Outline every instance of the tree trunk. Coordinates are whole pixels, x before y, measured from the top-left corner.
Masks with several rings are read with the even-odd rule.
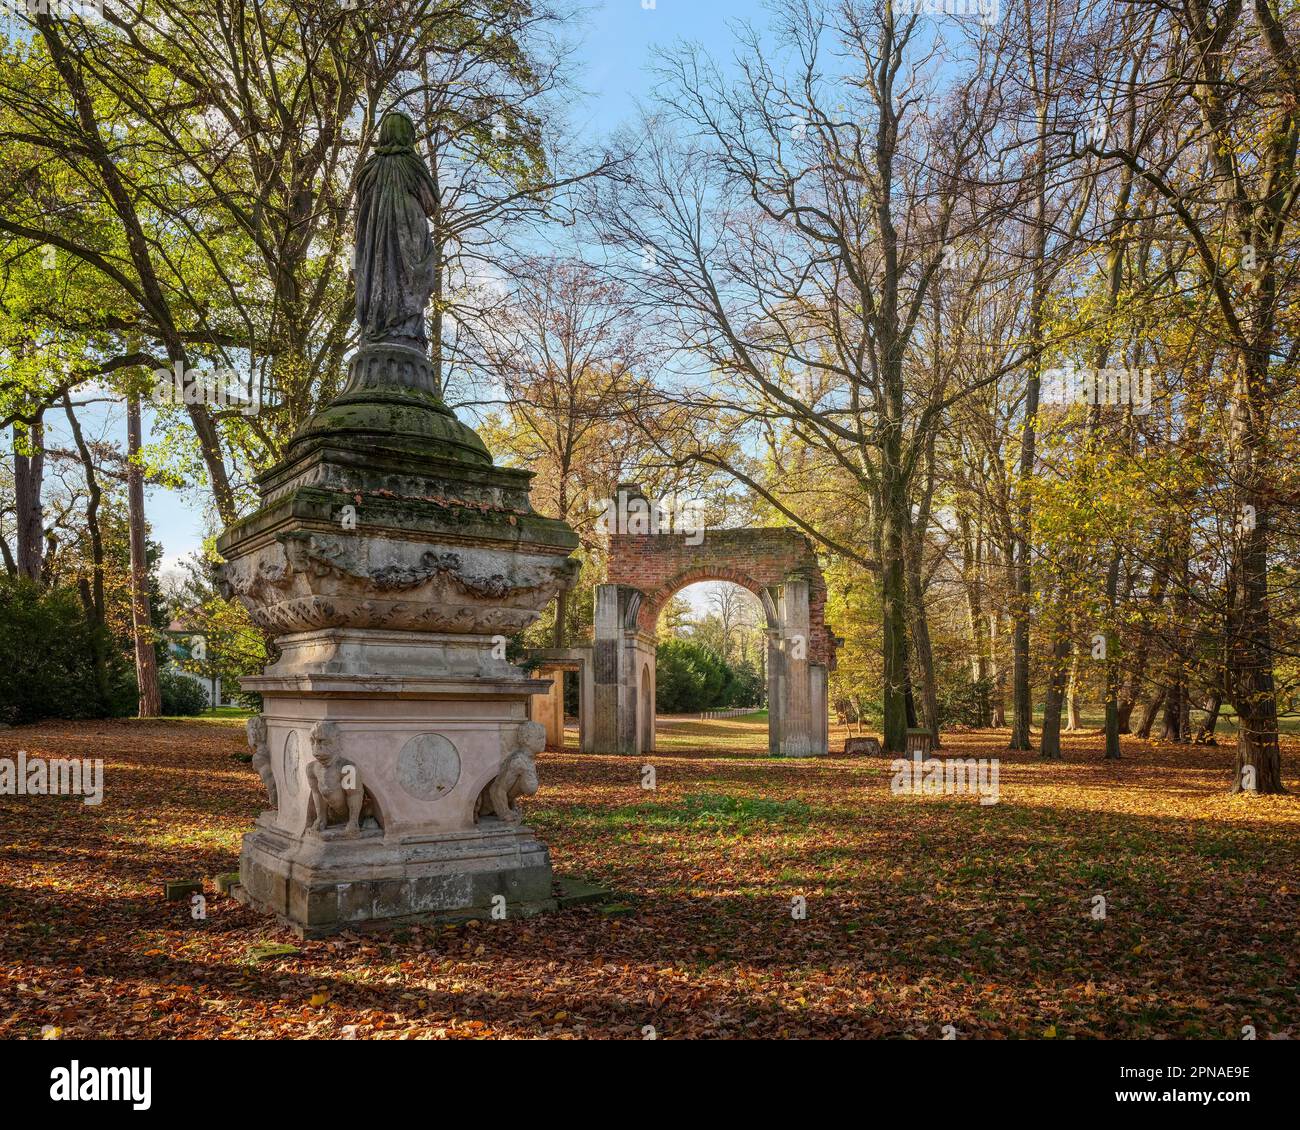
[[[1031,600],[1031,583],[1029,573],[1029,549],[1027,537],[1017,539],[1017,559],[1015,591],[1015,610],[1012,636],[1013,656],[1012,689],[1012,731],[1009,747],[1014,750],[1027,750],[1031,748],[1030,735],[1032,704],[1029,676],[1029,607]]]
[[[1131,725],[1131,715],[1136,704],[1134,700],[1129,697],[1117,703],[1116,714],[1117,734],[1127,734],[1132,732]]]
[[[145,535],[143,476],[138,460],[141,443],[140,399],[138,395],[130,395],[127,406],[128,446],[128,508],[133,628],[139,698],[139,717],[157,717],[161,712],[161,698],[151,617]]]
[[[1185,689],[1180,672],[1171,674],[1164,697],[1163,724],[1160,739],[1162,741],[1180,744],[1186,739],[1182,726]]]
[[[1120,662],[1119,635],[1108,628],[1105,635],[1106,649],[1104,664],[1104,760],[1116,760],[1121,758],[1120,734],[1128,730],[1128,716],[1121,718],[1119,696]],[[1120,551],[1117,545],[1109,564],[1106,591],[1108,607],[1114,614],[1118,601],[1118,583],[1120,568]]]
[[[86,443],[69,394],[65,392],[63,398],[65,412],[83,469],[88,495],[86,514],[92,561],[92,581],[88,584],[81,577],[79,587],[90,634],[93,667],[100,711],[105,715],[109,712],[110,688],[108,670],[109,636],[107,627],[104,579],[104,549],[98,514],[102,496],[91,453]]]
[[[1066,728],[1069,733],[1080,729],[1078,684],[1079,680],[1079,648],[1076,640],[1072,645],[1066,698],[1067,724]]]
[[[1212,696],[1209,704],[1206,708],[1206,717],[1203,721],[1195,738],[1195,744],[1217,744],[1215,736],[1223,699],[1221,691],[1216,691]]]
[[[1256,352],[1242,360],[1242,380],[1234,407],[1233,438],[1240,451],[1234,461],[1239,501],[1232,573],[1235,579],[1229,613],[1229,687],[1238,718],[1237,757],[1231,792],[1285,793],[1282,783],[1268,592],[1268,534],[1270,518],[1264,461],[1269,354]]]
[[[883,743],[885,752],[900,753],[905,751],[911,697],[907,661],[907,608],[905,546],[909,522],[909,507],[905,484],[901,479],[901,453],[896,429],[890,428],[883,442],[882,475],[883,500],[882,529],[883,556],[881,584],[883,631]]]
[[[988,685],[990,666],[987,641],[989,637],[982,598],[983,564],[982,554],[983,532],[977,527],[972,538],[970,520],[959,515],[963,549],[963,577],[967,600],[967,619],[971,645],[971,678],[981,686],[978,723],[982,727],[990,727],[992,710]]]
[[[1190,537],[1185,525],[1179,524],[1169,542],[1171,599],[1170,604],[1170,629],[1167,644],[1167,662],[1164,680],[1166,693],[1161,740],[1181,744],[1188,739],[1186,720],[1188,715],[1187,656],[1186,629],[1190,597],[1189,584]]]
[[[15,447],[14,473],[17,529],[16,534],[17,566],[18,574],[41,584],[44,574],[44,537],[42,496],[44,449],[43,409],[36,414],[35,421],[29,428],[26,439],[31,449],[31,454],[19,454],[20,431],[17,425],[14,429]]]
[[[1057,761],[1062,758],[1060,742],[1060,726],[1070,644],[1069,633],[1059,629],[1054,644],[1045,699],[1040,751],[1043,758]]]
[[[939,717],[933,653],[924,602],[920,548],[917,544],[919,537],[915,532],[908,540],[907,578],[909,599],[908,608],[912,640],[912,654],[915,660],[912,669],[918,668],[921,684],[921,705],[926,727],[931,731],[933,749],[941,748]]]
[[[1159,692],[1148,704],[1141,721],[1136,736],[1145,739],[1149,738],[1152,726],[1164,700],[1166,691],[1162,688]]]
[[[990,653],[993,658],[992,670],[993,690],[992,698],[991,725],[997,729],[1006,726],[1006,675],[999,649],[998,621],[999,615],[995,614],[988,617],[989,627],[989,643]]]
[[[1144,623],[1140,633],[1134,656],[1133,665],[1126,680],[1124,693],[1118,704],[1119,733],[1130,733],[1131,717],[1145,677],[1149,657],[1152,626]],[[1147,600],[1147,611],[1154,612],[1161,608],[1165,599],[1168,564],[1166,560],[1156,564]],[[1167,543],[1170,533],[1166,526],[1162,539]]]
[[[561,589],[557,595],[555,619],[553,631],[553,645],[556,649],[565,647],[569,601],[569,593],[567,589]],[[566,458],[561,461],[558,501],[558,518],[562,521],[567,521],[569,504],[568,481],[570,470],[570,461]]]
[[[1260,690],[1258,698],[1243,699],[1244,706],[1238,706],[1238,741],[1233,783],[1230,791],[1269,794],[1286,793],[1281,781],[1280,754],[1278,741],[1275,699]],[[1262,674],[1245,677],[1244,682],[1264,683]]]
[[[1031,750],[1032,691],[1030,680],[1029,648],[1033,590],[1031,574],[1031,515],[1030,486],[1035,464],[1037,415],[1039,405],[1043,359],[1040,354],[1032,362],[1028,372],[1020,455],[1017,477],[1017,514],[1013,555],[1014,593],[1012,601],[1013,629],[1013,719],[1010,749]],[[1042,343],[1046,300],[1049,286],[1046,267],[1048,228],[1047,203],[1048,125],[1046,99],[1040,94],[1037,109],[1038,133],[1033,177],[1034,193],[1034,230],[1029,338],[1035,344]]]

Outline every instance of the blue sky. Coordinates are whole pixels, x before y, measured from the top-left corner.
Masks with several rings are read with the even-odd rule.
[[[579,58],[581,66],[579,85],[594,95],[589,104],[573,114],[574,125],[596,134],[605,133],[633,117],[637,98],[647,99],[653,81],[647,69],[653,47],[671,45],[678,40],[697,41],[720,58],[728,54],[732,43],[727,23],[743,19],[763,24],[766,14],[758,0],[654,0],[654,9],[642,9],[642,0],[606,0],[580,25],[584,39]]]
[[[572,109],[571,126],[578,135],[594,139],[607,134],[635,117],[637,100],[648,100],[653,80],[648,68],[654,46],[668,46],[679,40],[697,41],[722,58],[731,50],[727,21],[751,19],[760,24],[766,14],[755,0],[655,0],[653,8],[642,7],[643,0],[603,0],[578,19],[572,34],[578,39],[575,81],[588,97]],[[178,491],[160,488],[147,489],[146,507],[153,538],[164,546],[163,572],[200,549],[206,526],[207,490]],[[125,412],[119,404],[87,412],[83,425],[90,436],[102,436],[125,448]],[[61,411],[47,414],[48,443],[59,446],[70,445]],[[146,444],[153,421],[147,410],[144,419]]]

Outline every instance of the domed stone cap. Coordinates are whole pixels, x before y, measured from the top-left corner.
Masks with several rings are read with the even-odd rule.
[[[422,352],[397,344],[376,344],[362,347],[350,361],[348,382],[343,392],[309,419],[289,444],[290,458],[315,441],[330,438],[353,444],[370,444],[482,466],[492,466],[492,458],[481,438],[446,407],[436,389],[431,364]]]

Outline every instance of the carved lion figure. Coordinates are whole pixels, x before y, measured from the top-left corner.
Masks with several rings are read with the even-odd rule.
[[[337,752],[338,728],[335,722],[323,721],[315,724],[310,733],[312,759],[306,767],[310,796],[308,820],[320,832],[331,824],[346,823],[345,836],[358,836],[362,817],[374,817],[372,806],[368,804],[360,769]]]
[[[546,736],[545,728],[541,723],[530,721],[520,725],[514,747],[503,763],[496,777],[481,791],[475,814],[480,817],[493,814],[507,823],[521,823],[522,812],[515,802],[521,796],[531,796],[537,792],[539,785],[534,756],[545,748]]]
[[[246,726],[248,747],[253,751],[252,764],[267,790],[270,806],[273,810],[278,808],[277,786],[271,764],[267,726],[264,716],[257,715],[248,719]]]

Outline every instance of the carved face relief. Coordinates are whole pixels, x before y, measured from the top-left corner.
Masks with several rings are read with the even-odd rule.
[[[265,719],[259,714],[247,720],[246,726],[248,746],[256,753],[264,753],[267,747],[268,735]]]
[[[336,724],[328,721],[317,722],[313,727],[310,735],[311,749],[311,755],[319,764],[327,766],[333,762],[337,749],[337,741],[338,733]]]
[[[531,754],[541,753],[545,748],[546,742],[546,731],[544,725],[534,720],[521,724],[517,740],[519,747]]]

